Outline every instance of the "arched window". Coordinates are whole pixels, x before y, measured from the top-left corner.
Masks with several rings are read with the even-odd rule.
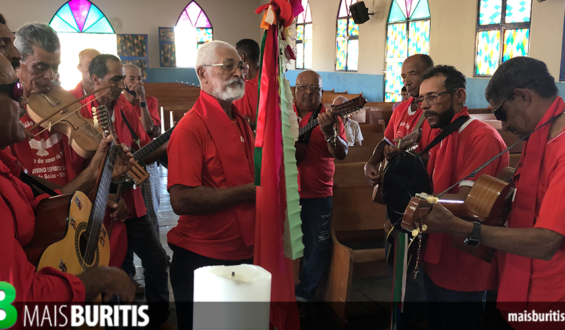
[[[309,4],[309,0],[302,0],[302,6],[304,10],[297,18],[297,39],[296,43],[297,51],[297,56],[295,68],[298,69],[312,69],[312,18]]]
[[[531,10],[532,0],[479,0],[477,23],[477,30],[475,62],[475,76],[491,76],[502,62],[517,56],[528,56],[529,50],[529,43],[531,16]]]
[[[92,48],[96,49],[102,53],[117,55],[117,38],[114,30],[109,21],[97,6],[87,0],[70,0],[60,7],[51,20],[49,24],[57,33],[61,44],[61,64],[59,68],[60,80],[63,88],[68,89],[74,88],[83,78],[77,68],[79,52],[87,48]]]
[[[407,57],[416,54],[429,54],[430,22],[430,14],[429,5],[427,0],[393,0],[391,6],[388,19],[386,47],[385,97],[385,102],[396,102],[401,100],[401,93],[402,85],[401,70],[403,62]]]
[[[353,4],[357,2],[357,0],[341,0],[337,20],[336,47],[336,60],[335,71],[358,71],[359,38],[359,26],[355,24],[350,12],[349,7]]]
[[[206,14],[195,1],[191,1],[185,8],[180,15],[175,28],[176,67],[194,67],[196,60],[196,54],[199,47],[206,42],[213,40],[213,28]]]

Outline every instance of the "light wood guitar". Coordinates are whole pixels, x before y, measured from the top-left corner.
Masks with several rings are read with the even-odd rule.
[[[511,209],[512,199],[514,192],[514,186],[508,179],[509,174],[515,171],[511,168],[505,168],[496,178],[488,175],[482,175],[475,183],[465,200],[445,200],[439,199],[438,202],[458,217],[464,220],[472,222],[477,221],[489,226],[503,226]],[[422,194],[412,198],[404,213],[402,221],[402,228],[408,231],[414,230],[419,220],[427,215],[433,206],[430,202],[429,195]],[[488,262],[492,260],[494,249],[483,245],[475,247],[471,247],[464,244],[464,239],[460,237],[453,237],[453,246],[463,251],[471,254]]]
[[[422,136],[422,129],[417,129],[403,138],[398,141],[396,145],[397,148],[403,151],[410,151],[417,148],[419,142]],[[378,172],[381,176],[380,178],[380,182],[375,185],[373,191],[372,197],[372,201],[381,204],[385,204],[382,198],[382,185],[385,173],[389,162],[385,159],[379,164]]]

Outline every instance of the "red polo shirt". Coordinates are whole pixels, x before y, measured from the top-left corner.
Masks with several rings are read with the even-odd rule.
[[[160,126],[161,124],[160,114],[159,110],[158,101],[155,97],[150,96],[146,96],[148,110],[155,126]],[[131,105],[123,93],[118,100],[118,102],[125,103],[131,106],[131,107],[135,112],[138,118],[141,119],[141,107],[139,106],[139,102],[135,105]]]
[[[0,268],[0,280],[12,284],[16,290],[16,302],[50,302],[83,303],[85,299],[85,289],[83,283],[75,276],[62,272],[50,267],[37,271],[33,265],[29,263],[22,247],[28,245],[34,236],[35,218],[35,208],[40,200],[50,196],[44,195],[34,198],[31,188],[18,179],[20,171],[15,159],[7,148],[0,151],[0,205],[0,240],[2,244],[0,251],[0,258],[2,266]],[[21,310],[18,315],[24,315]]]
[[[195,187],[201,186],[217,188],[228,188],[227,181],[217,148],[202,118],[194,111],[189,111],[179,122],[172,134],[167,150],[169,159],[168,178],[167,190],[176,185]],[[253,257],[254,247],[245,245],[233,207],[212,214],[202,215],[181,215],[177,226],[170,231],[167,236],[169,242],[180,247],[198,254],[211,258],[227,260],[241,260]],[[237,130],[239,136],[242,128],[236,123],[224,128],[227,130]],[[254,146],[254,141],[227,141],[237,148],[239,143],[250,143]],[[247,125],[244,129],[249,129]]]
[[[302,161],[297,166],[299,174],[300,190],[300,198],[321,198],[333,196],[333,177],[335,170],[334,159],[328,149],[328,144],[319,126],[313,129],[307,148],[306,154]],[[338,134],[347,144],[344,125],[338,116],[339,128]],[[305,117],[299,120],[299,128],[303,127],[307,125],[313,112],[309,112]],[[326,108],[322,105],[320,113],[326,112]],[[294,111],[298,113],[296,107]]]
[[[389,122],[383,135],[391,142],[395,139],[404,137],[413,132],[416,125],[422,114],[422,111],[419,107],[416,111],[412,111],[411,106],[412,105],[414,97],[400,103],[393,112]],[[422,150],[432,142],[435,137],[439,134],[439,130],[430,128],[428,121],[424,119],[424,120],[420,127],[422,130],[422,137],[419,144],[419,147],[416,151]]]
[[[74,97],[78,99],[86,95],[85,91],[82,86],[82,81],[78,83],[78,85],[73,89],[68,91],[74,96]]]
[[[129,146],[134,150],[137,150],[151,141],[141,125],[141,123],[135,114],[133,109],[129,105],[119,102],[115,102],[113,113],[115,118],[114,127],[120,143],[123,143]],[[129,189],[121,194],[128,208],[128,218],[137,218],[146,215],[146,209],[140,187],[133,189]],[[93,118],[91,110],[92,107],[100,107],[96,99],[95,101],[95,95],[93,95],[80,102],[82,105],[90,103],[90,105],[81,108],[81,114],[84,118],[91,119]],[[122,112],[140,139],[140,147],[135,143],[129,130],[122,118]]]

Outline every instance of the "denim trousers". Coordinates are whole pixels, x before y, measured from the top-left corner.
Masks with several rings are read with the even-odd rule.
[[[170,243],[167,243],[173,252],[173,254],[170,268],[171,280],[177,314],[178,328],[182,330],[188,329],[192,329],[193,325],[193,304],[194,282],[194,271],[199,268],[207,266],[218,266],[223,265],[228,266],[244,264],[253,264],[253,259],[237,260],[222,260],[206,257],[190,251]]]
[[[398,330],[410,330],[416,328],[427,319],[426,310],[426,297],[424,287],[423,272],[419,271],[415,279],[412,272],[407,274],[404,304],[402,312],[398,320]],[[394,267],[389,265],[387,262],[390,278],[393,279],[394,275]],[[385,255],[387,255],[391,245],[385,238]]]
[[[166,254],[155,231],[154,225],[149,217],[143,215],[142,217],[129,219],[125,221],[127,230],[128,246],[141,260],[142,266],[144,270],[146,300],[149,304],[148,316],[149,316],[152,324],[160,324],[168,320],[169,312],[169,301],[168,274]],[[123,265],[126,266],[126,260]]]
[[[467,330],[479,330],[481,327],[486,301],[486,291],[467,292],[450,290],[437,286],[424,271],[424,284],[427,302],[428,322],[428,328],[436,330],[450,330],[454,329]],[[457,274],[452,275],[457,277]]]
[[[303,267],[299,276],[300,282],[295,288],[295,294],[298,301],[310,301],[314,298],[316,290],[322,280],[326,275],[330,265],[332,241],[331,240],[330,229],[332,214],[332,196],[329,197],[308,199],[304,198],[300,198],[304,251],[304,258]]]

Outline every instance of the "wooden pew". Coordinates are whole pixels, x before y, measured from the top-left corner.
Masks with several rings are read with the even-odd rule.
[[[334,160],[335,164],[344,164],[362,162],[367,162],[370,158],[373,152],[376,145],[383,139],[384,135],[383,133],[368,133],[364,135],[364,139],[361,146],[353,146],[349,147],[347,157],[343,160]]]
[[[385,263],[384,236],[383,226],[386,219],[386,209],[384,205],[371,202],[372,187],[365,180],[363,167],[365,163],[337,164],[334,179],[333,212],[331,227],[331,236],[333,241],[332,256],[327,283],[323,288],[322,296],[329,308],[342,326],[347,323],[348,315],[354,308],[349,304],[351,287],[353,278],[388,276],[388,270]]]
[[[493,110],[490,108],[476,108],[472,109],[469,109],[469,113],[472,114],[484,114],[493,113]]]
[[[484,113],[474,114],[470,113],[470,117],[476,119],[483,121],[497,121],[493,113]]]

